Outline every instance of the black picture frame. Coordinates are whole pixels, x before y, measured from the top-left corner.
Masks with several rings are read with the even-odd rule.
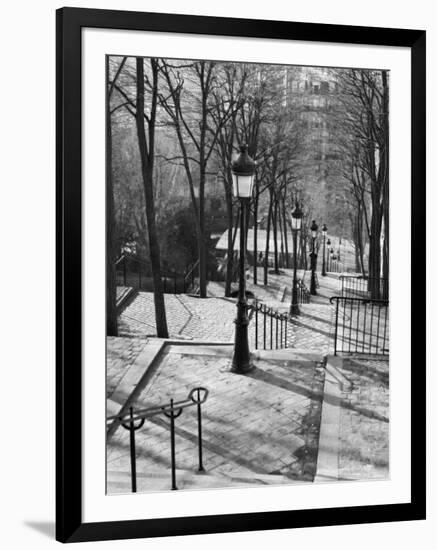
[[[57,296],[56,331],[57,353],[56,412],[57,416],[56,473],[56,539],[62,542],[73,542],[303,527],[416,520],[425,518],[425,296],[425,67],[426,33],[421,30],[414,30],[240,19],[90,9],[62,8],[56,14],[57,36]],[[81,407],[82,301],[81,275],[82,271],[81,106],[81,32],[84,27],[231,36],[403,47],[411,48],[412,85],[411,89],[412,185],[412,264],[411,311],[412,317],[411,376],[412,429],[411,438],[411,503],[396,504],[189,517],[86,523],[82,521]]]

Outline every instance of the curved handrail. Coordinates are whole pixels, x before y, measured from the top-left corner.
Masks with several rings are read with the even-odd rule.
[[[153,406],[135,411],[132,416],[128,412],[121,416],[119,415],[114,415],[106,418],[107,423],[117,420],[118,423],[122,423],[128,420],[133,421],[151,418],[152,417],[158,414],[170,412],[171,410],[178,409],[182,409],[204,403],[208,396],[209,392],[207,388],[201,387],[197,387],[192,389],[185,399],[162,405]],[[200,397],[200,392],[202,392],[202,397],[197,400],[193,397],[196,392]]]
[[[186,280],[198,266],[199,264],[199,260],[196,260],[191,266],[188,271],[186,271],[184,275],[184,279]]]
[[[288,320],[288,315],[286,314],[281,313],[273,308],[269,307],[264,304],[257,301],[253,303],[248,305],[247,307],[252,310],[260,312],[269,316],[275,319],[281,320]]]

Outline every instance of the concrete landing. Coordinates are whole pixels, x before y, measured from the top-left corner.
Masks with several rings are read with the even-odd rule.
[[[178,469],[191,473],[183,476],[187,488],[195,488],[205,483],[218,487],[277,483],[312,482],[315,474],[324,372],[317,354],[308,354],[294,350],[281,350],[276,357],[274,352],[260,352],[253,357],[253,369],[246,376],[230,373],[233,346],[166,344],[153,362],[153,369],[146,374],[126,401],[124,407],[144,408],[167,403],[171,399],[185,399],[192,388],[202,386],[209,390],[209,397],[202,407],[203,457],[207,478],[195,474],[197,467],[197,419],[195,407],[187,408],[176,421],[176,464]],[[143,428],[136,433],[137,473],[148,478],[150,472],[154,472],[156,478],[168,484],[170,463],[170,439],[169,420],[163,414],[146,421]],[[117,492],[127,483],[116,476],[130,471],[129,432],[119,425],[108,439],[107,457],[108,479],[108,493]],[[140,362],[131,368],[139,372]],[[148,487],[143,490],[160,490]]]

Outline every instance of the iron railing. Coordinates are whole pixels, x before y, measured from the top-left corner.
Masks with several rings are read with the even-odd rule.
[[[342,261],[340,260],[332,260],[334,259],[328,257],[327,261],[326,270],[328,272],[340,273],[345,271],[345,267]]]
[[[340,353],[358,353],[374,355],[389,355],[389,300],[372,300],[349,297],[331,297],[330,302],[335,304],[334,356]]]
[[[301,304],[306,304],[310,303],[310,292],[309,290],[302,279],[298,279],[297,282],[297,295],[298,303]]]
[[[256,302],[248,306],[249,311],[252,311],[252,319],[254,323],[254,341],[255,349],[261,349],[266,350],[288,348],[288,316],[268,307],[264,304]]]
[[[130,445],[131,487],[132,492],[137,492],[136,459],[136,453],[135,432],[144,426],[145,421],[161,414],[165,415],[170,421],[170,445],[171,467],[171,489],[176,491],[176,455],[175,432],[175,419],[181,415],[184,409],[196,405],[197,409],[198,432],[197,436],[198,442],[198,471],[203,471],[202,436],[202,429],[201,406],[206,401],[209,392],[206,388],[200,387],[192,389],[186,399],[178,401],[170,400],[170,402],[164,405],[153,406],[145,409],[134,410],[133,407],[129,407],[129,412],[121,416],[112,416],[107,418],[107,425],[111,427],[115,421],[124,428],[129,431]]]
[[[198,271],[199,264],[199,260],[196,261],[189,265],[185,271],[184,278],[184,292],[185,292],[189,289],[192,291],[194,291],[196,284],[196,271]]]
[[[340,276],[339,278],[341,282],[341,296],[346,297],[367,298],[375,300],[389,300],[389,290],[388,279],[384,278],[371,278],[364,276]]]
[[[116,262],[116,280],[118,286],[127,286],[146,291],[153,291],[153,280],[149,264],[148,263],[132,255],[122,254]],[[188,292],[194,284],[194,273],[195,265],[192,270],[182,275],[165,271],[162,271],[161,276],[164,293],[177,294]]]

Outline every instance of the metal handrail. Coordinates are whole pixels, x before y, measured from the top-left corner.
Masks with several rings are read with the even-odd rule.
[[[184,281],[184,292],[188,288],[190,287],[186,284],[189,277],[191,278],[191,286],[194,286],[195,277],[194,276],[194,271],[199,265],[199,260],[197,260],[190,266],[189,266],[183,277]]]
[[[330,297],[330,303],[335,305],[334,355],[341,353],[362,353],[372,355],[387,355],[389,351],[389,316],[389,300],[370,299],[338,296]]]
[[[257,301],[248,305],[248,309],[252,311],[252,320],[254,317],[255,327],[255,349],[258,349],[260,333],[262,332],[262,336],[261,341],[262,345],[262,349],[282,349],[288,347],[288,315],[279,312]],[[259,315],[263,316],[262,325],[259,321]]]
[[[305,284],[302,278],[297,280],[298,296],[298,303],[302,304],[306,304],[310,303],[310,292],[308,288]]]
[[[201,387],[196,387],[191,390],[185,399],[177,401],[172,400],[168,403],[134,411],[133,407],[129,407],[129,412],[122,415],[114,415],[107,418],[107,424],[112,426],[114,422],[129,431],[130,439],[131,484],[132,492],[137,492],[136,465],[136,453],[135,432],[144,426],[145,421],[158,415],[163,414],[170,419],[171,468],[171,489],[176,491],[176,460],[175,437],[175,419],[179,417],[186,408],[197,405],[198,433],[198,470],[203,471],[202,433],[201,414],[201,406],[207,399],[209,392],[207,388]]]
[[[341,282],[341,293],[342,297],[357,297],[387,300],[389,295],[388,288],[388,279],[386,278],[369,277],[364,275],[353,276],[347,275],[342,275],[338,277]]]
[[[164,270],[161,270],[161,277],[164,289],[164,293],[170,292],[175,294],[179,292],[185,293],[187,290],[187,285],[186,276],[177,273]],[[150,267],[148,263],[134,255],[123,253],[115,262],[115,266],[117,267],[122,263],[123,272],[122,276],[124,286],[127,286],[128,276],[126,262],[132,262],[139,266],[145,266],[149,269]],[[141,290],[144,282],[144,273],[141,272],[141,267],[138,272],[138,286]],[[150,274],[146,274],[145,278],[150,277]]]
[[[124,253],[116,260],[115,265],[117,265],[123,260],[127,260],[132,261],[145,266],[149,267],[149,263],[146,261],[134,255]],[[175,272],[164,270],[161,269],[161,275],[165,277],[177,277],[181,278],[184,276]]]

